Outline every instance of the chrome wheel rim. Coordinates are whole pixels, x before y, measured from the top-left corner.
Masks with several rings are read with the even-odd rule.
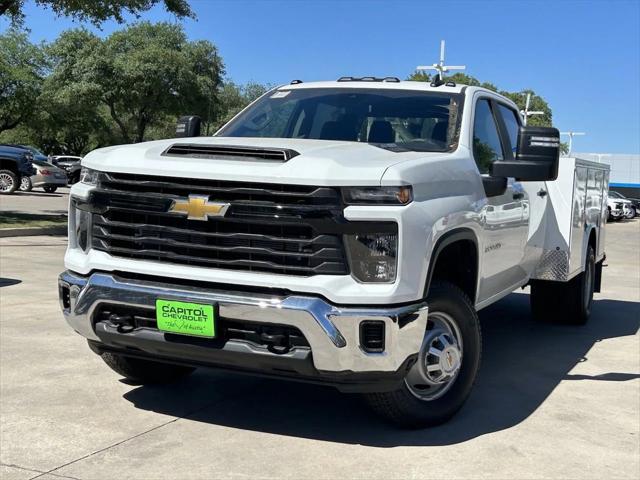
[[[410,393],[422,401],[432,401],[444,395],[456,381],[463,361],[463,346],[460,331],[454,319],[449,315],[443,312],[429,312],[427,328],[416,363],[412,366],[405,379],[405,384]]]
[[[21,179],[20,186],[20,190],[22,191],[26,191],[29,187],[29,178],[27,177],[22,177]]]
[[[14,181],[11,175],[10,175],[6,173],[2,173],[1,175],[0,173],[0,191],[3,192],[10,192],[14,185]]]

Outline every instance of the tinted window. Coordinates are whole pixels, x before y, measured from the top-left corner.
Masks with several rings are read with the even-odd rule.
[[[511,148],[513,153],[515,154],[517,147],[517,139],[519,127],[518,115],[515,111],[510,108],[503,105],[499,104],[499,109],[503,118],[509,137]]]
[[[384,148],[423,151],[446,151],[456,144],[459,128],[458,115],[461,104],[461,95],[404,90],[393,90],[366,88],[309,88],[276,91],[265,96],[224,127],[218,135],[225,137],[257,137],[335,140],[370,143]]]
[[[474,121],[473,152],[480,173],[488,173],[490,164],[497,160],[503,160],[503,154],[497,127],[492,112],[490,104],[488,100],[479,100],[476,105],[476,109]]]

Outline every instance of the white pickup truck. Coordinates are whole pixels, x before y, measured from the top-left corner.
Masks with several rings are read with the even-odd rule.
[[[240,113],[212,137],[190,137],[194,131],[183,124],[183,138],[96,149],[83,159],[81,181],[71,188],[69,244],[58,288],[65,318],[114,371],[139,383],[169,382],[192,372],[195,367],[211,367],[331,385],[348,392],[361,392],[376,411],[401,426],[418,427],[439,424],[454,415],[468,397],[480,366],[481,338],[477,312],[519,288],[530,285],[532,314],[542,321],[584,324],[589,317],[594,290],[599,291],[603,259],[609,166],[560,156],[557,129],[523,126],[515,103],[486,89],[452,84],[432,85],[389,78],[346,78],[334,82],[294,83],[271,90]]]

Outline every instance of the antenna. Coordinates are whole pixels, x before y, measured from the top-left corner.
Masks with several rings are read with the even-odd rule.
[[[580,132],[568,131],[566,132],[560,132],[560,135],[565,135],[569,136],[569,146],[567,156],[571,155],[572,149],[572,144],[574,135],[575,136],[583,136],[587,134],[584,132]]]
[[[527,93],[525,109],[520,111],[520,112],[523,117],[523,123],[525,127],[527,125],[527,121],[529,116],[540,115],[544,115],[545,112],[541,111],[529,111],[530,102],[531,98],[531,93]]]
[[[437,70],[437,79],[431,85],[438,86],[444,83],[443,77],[444,78],[443,74],[452,70],[465,70],[467,66],[449,66],[445,65],[445,41],[441,39],[440,48],[440,61],[429,66],[417,66],[416,69],[418,71],[431,70]]]

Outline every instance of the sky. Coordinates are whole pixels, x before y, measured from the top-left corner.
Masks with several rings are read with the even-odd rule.
[[[178,22],[183,24],[189,39],[207,39],[217,46],[226,66],[227,77],[237,83],[252,81],[270,84],[288,83],[292,80],[332,80],[344,76],[394,76],[405,78],[418,66],[438,61],[440,39],[446,40],[448,64],[468,66],[466,73],[510,91],[532,89],[545,98],[552,108],[554,125],[559,129],[586,132],[585,136],[574,138],[574,152],[640,153],[640,0],[577,1],[569,0],[541,1],[527,0],[447,1],[387,0],[189,0],[197,19],[178,20],[158,6],[141,16],[141,20]],[[52,12],[27,0],[25,26],[30,29],[32,42],[53,41],[63,30],[83,25],[66,18],[55,17]],[[91,30],[104,36],[124,26],[108,21],[99,29],[85,24]],[[0,18],[0,31],[6,30],[8,23]]]

